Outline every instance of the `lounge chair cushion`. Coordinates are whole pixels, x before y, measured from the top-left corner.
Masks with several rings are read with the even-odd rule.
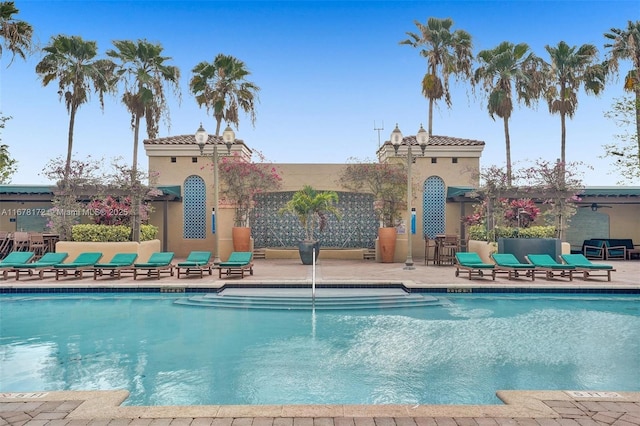
[[[564,261],[569,265],[579,268],[598,269],[600,270],[613,269],[613,265],[601,264],[593,263],[582,254],[562,254],[561,256]]]
[[[201,266],[206,265],[210,262],[211,256],[211,252],[207,251],[192,251],[188,256],[186,260],[182,262],[178,263],[178,267],[197,267]]]
[[[15,251],[8,254],[0,263],[0,268],[14,267],[17,265],[23,264],[29,262],[34,255],[34,252],[21,252]]]
[[[95,265],[100,259],[104,255],[100,252],[86,252],[78,255],[72,262],[68,263],[59,263],[55,265],[55,269],[72,269],[82,267],[91,267]]]
[[[530,254],[525,257],[529,260],[528,261],[537,267],[544,268],[559,270],[568,270],[575,269],[575,267],[571,265],[561,264],[555,261],[550,255],[546,254]]]
[[[174,257],[174,252],[154,252],[150,257],[147,262],[140,263],[136,263],[133,265],[137,268],[154,268],[159,267],[166,266],[170,265]]]
[[[459,252],[455,254],[457,260],[460,265],[465,266],[476,268],[491,269],[496,266],[493,264],[484,263],[477,253],[473,252]]]
[[[251,262],[253,253],[249,252],[231,252],[229,259],[225,262],[221,262],[220,265],[227,264],[232,264],[236,265],[241,264],[247,264]]]
[[[68,253],[62,252],[49,252],[45,253],[37,262],[19,264],[15,265],[15,269],[34,269],[57,265],[62,263],[68,256]]]
[[[133,264],[137,257],[137,253],[117,253],[109,262],[105,263],[98,263],[94,265],[97,268],[107,268],[105,269],[114,268],[125,267],[133,265]]]
[[[531,269],[533,265],[529,264],[521,263],[516,256],[510,253],[492,253],[491,256],[498,266],[507,267],[519,269]]]

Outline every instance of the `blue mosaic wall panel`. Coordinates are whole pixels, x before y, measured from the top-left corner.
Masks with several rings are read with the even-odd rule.
[[[373,196],[369,194],[338,192],[339,200],[337,206],[341,211],[344,217],[339,221],[331,216],[327,227],[319,236],[321,246],[339,248],[374,248],[378,229],[378,220],[373,209]],[[261,193],[256,196],[256,207],[251,211],[250,222],[255,247],[297,247],[299,241],[303,239],[304,232],[296,217],[287,213],[281,216],[278,212],[291,198],[294,192]]]
[[[202,239],[206,238],[206,219],[207,215],[206,208],[206,186],[204,181],[201,177],[193,175],[188,177],[184,183],[183,215],[184,213],[183,237],[186,239]]]
[[[431,176],[425,180],[423,187],[423,229],[425,238],[433,239],[436,235],[445,233],[445,210],[446,198],[445,185],[443,179],[437,176]]]

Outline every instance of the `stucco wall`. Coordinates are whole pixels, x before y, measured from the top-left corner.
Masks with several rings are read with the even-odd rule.
[[[137,263],[146,262],[153,252],[161,251],[161,244],[160,240],[152,240],[139,243],[135,242],[80,242],[60,241],[56,243],[56,252],[65,252],[69,254],[64,263],[72,262],[80,253],[87,252],[100,252],[104,255],[100,260],[101,263],[105,263],[111,260],[116,253],[138,253]]]
[[[171,156],[153,155],[149,157],[149,169],[160,171],[159,184],[168,185],[183,185],[186,178],[192,175],[200,176],[204,180],[207,190],[207,233],[205,239],[183,239],[183,213],[181,203],[169,203],[168,211],[169,215],[167,234],[169,248],[181,256],[185,256],[192,250],[213,250],[215,237],[211,232],[211,211],[213,207],[213,175],[210,158],[200,157],[198,151],[192,150],[176,157],[176,162],[171,162]],[[424,181],[431,176],[440,176],[444,181],[446,186],[471,186],[475,184],[472,171],[478,168],[479,162],[478,157],[457,157],[454,164],[452,157],[438,157],[434,164],[431,156],[416,157],[412,167],[413,181],[413,205],[416,209],[416,232],[412,237],[412,249],[414,256],[419,258],[424,255],[424,245],[422,224],[423,198],[422,192]],[[277,163],[275,166],[283,178],[281,191],[296,191],[306,185],[310,185],[319,190],[345,191],[337,182],[346,164],[303,164]],[[220,247],[219,254],[224,260],[232,250],[231,230],[233,217],[233,207],[221,205],[218,210],[218,227]],[[454,203],[446,206],[446,233],[455,234],[460,233],[460,204]],[[397,262],[406,260],[407,247],[406,236],[400,235],[395,255]],[[151,221],[160,228],[162,217],[157,210]],[[407,162],[405,158],[393,158],[389,161]],[[403,218],[407,225],[410,219],[405,212]]]

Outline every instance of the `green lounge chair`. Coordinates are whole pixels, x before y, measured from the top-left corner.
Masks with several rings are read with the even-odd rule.
[[[108,263],[98,263],[94,265],[94,280],[96,280],[98,276],[102,276],[106,273],[110,277],[116,277],[120,280],[122,272],[126,271],[133,272],[133,265],[138,255],[137,253],[116,253]]]
[[[195,274],[199,274],[200,278],[203,278],[203,274],[206,270],[211,276],[213,265],[211,261],[211,252],[207,251],[192,251],[188,256],[186,260],[177,264],[177,275],[180,279],[181,274],[186,275]]]
[[[172,276],[174,275],[173,270],[174,266],[172,263],[174,256],[174,252],[154,252],[150,257],[147,262],[134,264],[134,280],[137,279],[140,271],[146,271],[146,276],[150,277],[154,276],[159,280],[161,273],[168,273]]]
[[[24,264],[30,261],[34,257],[34,252],[27,252],[13,251],[7,255],[4,259],[0,261],[0,268],[2,271],[3,279],[6,280],[8,275],[9,271],[14,269],[16,265]]]
[[[222,278],[223,270],[226,276],[235,275],[240,275],[243,279],[246,270],[249,270],[250,275],[253,275],[253,267],[252,258],[253,254],[250,252],[232,252],[229,258],[226,262],[221,262],[217,267],[219,270],[219,278]]]
[[[528,277],[531,277],[532,281],[535,280],[534,267],[530,264],[520,263],[516,256],[510,253],[492,253],[490,256],[496,263],[495,269],[496,273],[505,272],[508,274],[508,279],[518,278],[522,272]]]
[[[583,280],[593,276],[600,277],[598,276],[607,277],[607,281],[611,281],[611,272],[616,271],[611,265],[605,264],[599,264],[593,263],[582,254],[562,254],[561,257],[567,265],[574,266],[576,271],[583,272]],[[595,275],[596,270],[606,272],[606,275]]]
[[[19,281],[21,273],[26,273],[31,277],[37,271],[39,279],[43,279],[45,272],[56,272],[53,268],[56,264],[60,264],[68,257],[68,253],[62,252],[46,252],[40,259],[35,262],[17,265],[12,269],[16,274],[15,278]]]
[[[558,263],[548,254],[530,254],[525,256],[528,262],[535,266],[534,272],[537,273],[541,272],[545,274],[546,279],[552,279],[556,276],[555,273],[558,272],[560,277],[568,277],[571,282],[573,279],[573,272],[576,268],[574,266]]]
[[[85,252],[79,254],[71,263],[57,263],[53,268],[56,274],[56,281],[62,276],[65,277],[69,276],[72,271],[75,278],[83,278],[83,272],[87,270],[93,270],[96,263],[98,263],[103,254],[100,252]]]
[[[491,271],[492,280],[495,280],[495,265],[493,264],[484,263],[478,254],[474,252],[459,252],[455,253],[456,263],[456,267],[455,276],[458,277],[460,273],[460,270],[464,270],[468,271],[469,279],[471,279],[473,274],[483,277],[485,271]]]

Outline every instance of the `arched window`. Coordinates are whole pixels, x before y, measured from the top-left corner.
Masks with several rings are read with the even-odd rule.
[[[202,239],[206,238],[206,186],[204,181],[200,176],[191,175],[184,182],[184,188],[183,211],[184,218],[183,225],[183,237],[186,239]]]
[[[443,179],[437,176],[431,176],[425,180],[423,187],[423,224],[424,236],[430,239],[434,239],[436,235],[445,234],[445,205],[446,201],[445,186]]]

